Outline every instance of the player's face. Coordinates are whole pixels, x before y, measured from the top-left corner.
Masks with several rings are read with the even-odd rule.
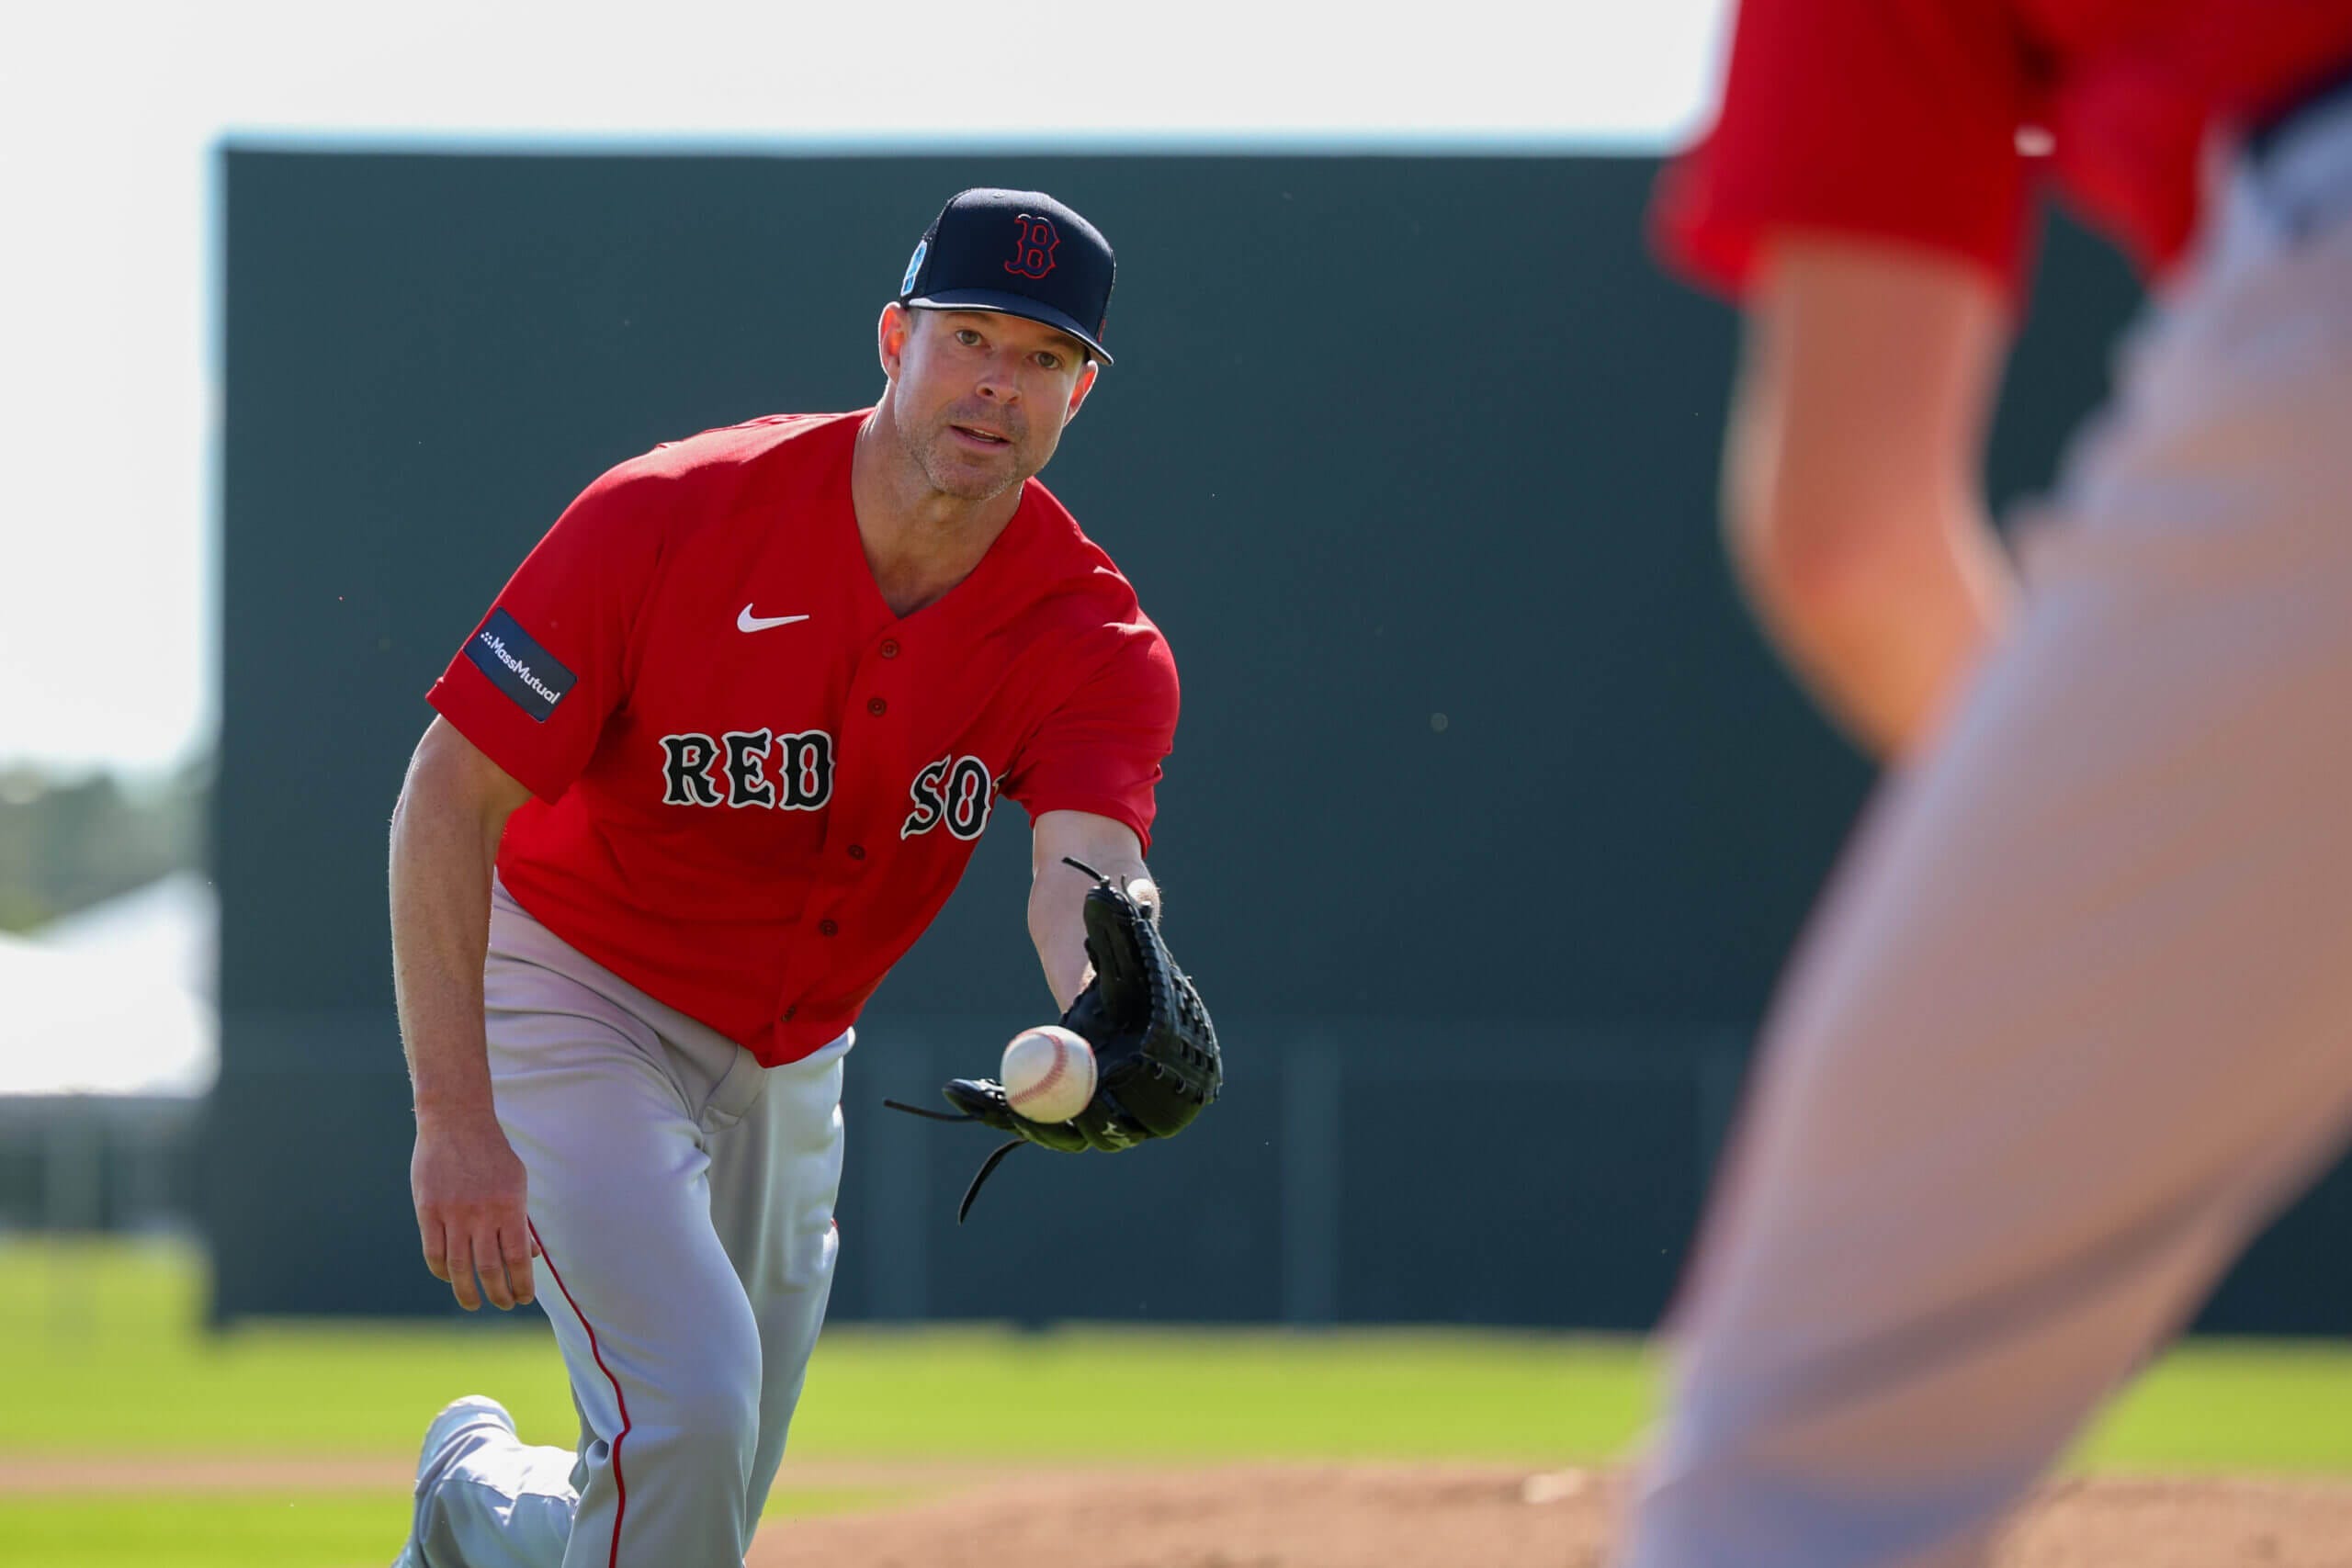
[[[985,500],[1020,483],[1044,468],[1057,446],[1059,435],[1090,390],[1097,370],[1077,339],[1042,323],[999,312],[899,309],[888,309],[882,325],[883,358],[891,378],[892,423],[905,450],[936,491],[970,501]]]

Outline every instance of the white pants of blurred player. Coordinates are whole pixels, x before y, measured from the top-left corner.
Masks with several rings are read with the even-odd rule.
[[[2126,344],[2114,403],[2075,446],[2052,502],[2021,526],[2022,615],[1934,754],[1884,789],[1808,932],[1766,1032],[1762,1059],[1677,1324],[1677,1384],[1628,1532],[1629,1568],[1951,1568],[1984,1562],[1994,1525],[2095,1411],[2200,1303],[2247,1240],[2342,1149],[2352,1117],[2352,107],[2300,123],[2260,165],[2232,175],[2192,276]]]
[[[496,1112],[527,1173],[530,1220],[546,1255],[536,1262],[537,1299],[556,1330],[581,1422],[577,1449],[531,1446],[482,1427],[417,1500],[418,1537],[428,1568],[740,1568],[772,1483],[829,1297],[838,1247],[831,1218],[843,1154],[840,1100],[848,1034],[797,1064],[763,1069],[748,1051],[632,987],[559,940],[495,887],[484,1001]]]

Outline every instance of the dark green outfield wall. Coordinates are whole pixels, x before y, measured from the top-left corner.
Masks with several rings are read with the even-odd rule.
[[[1046,477],[1134,579],[1179,653],[1187,701],[1153,861],[1172,893],[1171,935],[1216,1009],[1231,1056],[1227,1101],[1182,1141],[1125,1159],[1016,1159],[960,1233],[952,1202],[988,1140],[881,1115],[876,1102],[992,1063],[997,1043],[1046,1005],[1022,927],[1024,835],[1001,827],[936,929],[876,998],[852,1063],[840,1314],[1460,1320],[1640,1326],[1665,1301],[1770,978],[1867,781],[1763,656],[1718,564],[1711,495],[1733,320],[1655,275],[1638,243],[1649,163],[1633,159],[1310,157],[503,157],[332,155],[244,149],[226,159],[225,720],[218,822],[225,1064],[203,1162],[220,1313],[434,1310],[447,1293],[413,1263],[405,1101],[388,984],[383,830],[431,680],[537,534],[598,470],[658,441],[771,411],[855,408],[876,394],[873,320],[938,203],[965,184],[1040,185],[1094,217],[1120,249],[1112,370]],[[2098,395],[2106,344],[2131,303],[2120,272],[2076,236],[2059,235],[2006,406],[1994,466],[2004,496],[2048,475],[2064,429]],[[2215,1309],[2230,1326],[2343,1327],[2352,1317],[2335,1183],[2265,1247]],[[1139,1262],[1138,1224],[1168,1260]]]

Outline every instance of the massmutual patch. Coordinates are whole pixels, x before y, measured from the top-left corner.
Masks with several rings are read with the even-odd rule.
[[[495,607],[467,646],[468,656],[502,690],[537,721],[544,722],[578,678],[537,644],[503,607]]]

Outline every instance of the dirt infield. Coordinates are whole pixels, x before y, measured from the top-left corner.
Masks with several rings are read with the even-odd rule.
[[[764,1531],[747,1568],[1032,1568],[1044,1563],[1085,1564],[1087,1568],[1600,1568],[1623,1495],[1623,1478],[1604,1472],[1351,1467],[1244,1467],[1160,1475],[1128,1472],[994,1483],[904,1507],[793,1521]],[[2044,1494],[2010,1534],[1996,1561],[2009,1568],[2352,1568],[2352,1485],[2227,1480],[2106,1479],[2062,1483]]]
[[[1625,1491],[1620,1472],[1486,1466],[1256,1465],[1170,1472],[1125,1467],[1055,1470],[978,1462],[788,1460],[778,1483],[784,1489],[871,1488],[931,1495],[925,1501],[770,1523],[750,1557],[748,1568],[1033,1568],[1052,1562],[1109,1568],[1600,1568]],[[2352,1483],[2227,1478],[2092,1478],[2051,1485],[2011,1530],[1996,1559],[1999,1568],[2352,1568]],[[130,1494],[405,1489],[412,1461],[394,1458],[43,1459],[16,1455],[0,1463],[0,1497],[101,1493]]]

